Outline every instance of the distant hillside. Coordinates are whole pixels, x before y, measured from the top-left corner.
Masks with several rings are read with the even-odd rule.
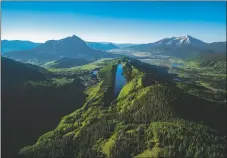
[[[120,48],[115,45],[111,43],[105,43],[91,42],[86,42],[86,44],[90,47],[94,49],[106,51],[113,49],[117,49]]]
[[[42,43],[36,43],[29,41],[13,40],[2,40],[1,43],[1,53],[5,53],[13,51],[15,51],[28,50],[36,47],[40,45]]]
[[[222,53],[226,53],[226,42],[212,42],[214,43],[210,43],[207,45],[207,49],[211,50],[213,52]]]
[[[1,83],[1,111],[2,123],[1,121],[2,129],[1,133],[2,135],[2,158],[15,158],[20,148],[29,144],[33,143],[37,140],[38,136],[54,128],[62,117],[81,106],[83,104],[85,97],[83,85],[77,76],[70,78],[61,75],[55,76],[43,68],[29,64],[25,64],[2,57],[1,60],[1,73],[2,78]]]
[[[133,51],[147,52],[151,53],[153,55],[162,55],[176,57],[184,58],[196,55],[201,51],[203,50],[194,46],[188,45],[177,46],[173,45],[158,44],[158,45],[151,43],[150,44],[146,44],[134,46],[127,48],[124,49],[134,50]]]
[[[58,60],[63,57],[82,58],[84,58],[88,60],[92,60],[107,57],[113,57],[117,56],[107,53],[103,51],[93,49],[87,46],[87,45],[83,40],[78,37],[74,35],[70,37],[69,37],[59,40],[50,40],[30,50],[9,52],[3,56],[5,56],[12,59],[24,62],[39,64],[41,65],[47,62],[55,60]]]
[[[127,50],[131,50],[143,52],[149,52],[153,54],[165,55],[170,56],[176,57],[185,58],[198,55],[200,53],[205,53],[203,52],[212,53],[226,53],[226,42],[224,42],[206,43],[200,40],[195,38],[188,35],[185,36],[168,38],[165,38],[156,42],[152,43],[136,45],[124,48],[125,49]]]

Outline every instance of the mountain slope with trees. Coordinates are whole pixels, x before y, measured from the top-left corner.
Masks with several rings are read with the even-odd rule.
[[[124,157],[170,157],[226,157],[226,152],[227,145],[225,123],[225,112],[226,108],[225,104],[212,102],[196,97],[184,92],[171,82],[171,77],[160,69],[130,58],[124,58],[119,60],[114,60],[107,66],[101,69],[98,74],[100,81],[96,84],[86,89],[87,96],[86,101],[81,108],[64,117],[55,129],[41,136],[35,144],[26,147],[20,150],[20,156],[25,157],[57,157],[61,158],[66,157],[70,158],[77,157],[86,157],[90,158],[99,157],[111,157],[109,158]],[[118,63],[123,64],[123,73],[127,81],[126,85],[122,89],[118,96],[114,97],[115,76],[116,67]]]
[[[2,158],[15,158],[20,148],[35,142],[38,137],[49,130],[52,130],[63,116],[82,106],[85,100],[84,87],[78,75],[65,76],[60,74],[56,75],[43,68],[29,64],[25,64],[2,57],[1,60],[2,67],[1,74],[2,78],[1,95],[2,103],[1,101],[2,119]]]

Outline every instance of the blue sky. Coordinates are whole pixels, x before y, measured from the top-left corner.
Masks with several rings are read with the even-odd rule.
[[[166,37],[181,36],[188,34],[192,36],[200,39],[206,42],[222,41],[226,41],[226,2],[2,2],[2,39],[16,40],[29,40],[37,42],[43,42],[52,39],[60,39],[74,34],[87,41],[91,41],[104,42],[104,41],[120,43],[147,43],[156,41]]]

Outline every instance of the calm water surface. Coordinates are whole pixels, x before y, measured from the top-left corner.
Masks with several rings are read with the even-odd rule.
[[[184,65],[185,64],[179,63],[172,63],[171,66],[174,67],[180,67]]]
[[[115,96],[117,96],[120,92],[123,87],[126,83],[126,80],[124,76],[123,75],[123,68],[122,64],[119,64],[117,67],[115,79]]]

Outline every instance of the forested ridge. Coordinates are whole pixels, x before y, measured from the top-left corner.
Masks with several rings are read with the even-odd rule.
[[[225,123],[226,125],[225,112],[226,108],[225,104],[212,102],[200,98],[189,94],[178,88],[170,79],[168,75],[165,71],[161,71],[160,68],[146,64],[130,58],[124,58],[111,61],[108,65],[101,69],[98,74],[99,82],[96,84],[88,87],[85,91],[87,95],[86,100],[82,107],[63,117],[57,127],[53,130],[41,136],[35,144],[21,148],[19,155],[21,157],[52,158],[56,157],[61,158],[83,158],[106,157],[115,158],[148,157],[226,157],[226,151],[227,145]],[[123,88],[116,99],[114,96],[115,75],[116,67],[119,62],[123,64],[124,75],[127,80],[127,84]]]

